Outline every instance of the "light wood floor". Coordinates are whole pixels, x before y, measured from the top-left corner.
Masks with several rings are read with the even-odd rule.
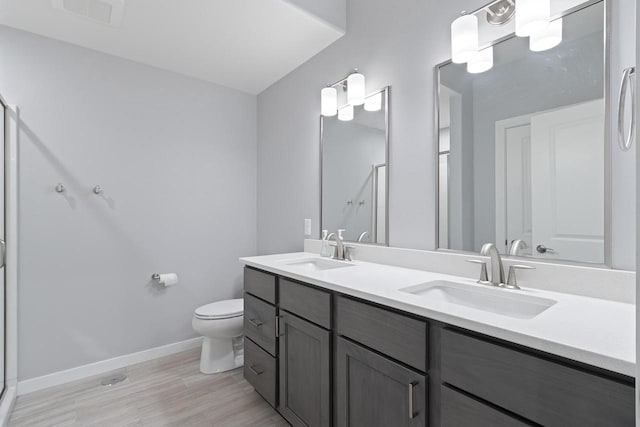
[[[220,374],[204,375],[199,372],[199,348],[185,352],[132,366],[124,370],[128,376],[128,380],[112,387],[103,387],[100,382],[104,375],[60,386],[18,397],[9,426],[40,426],[44,427],[65,426],[97,426],[114,427],[169,426],[192,427],[206,426],[225,427],[255,426],[266,427],[282,427],[288,425],[253,389],[243,378],[242,369]]]

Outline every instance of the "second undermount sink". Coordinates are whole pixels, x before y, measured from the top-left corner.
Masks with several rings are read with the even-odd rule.
[[[300,268],[309,271],[321,271],[337,269],[349,267],[354,265],[347,262],[321,258],[304,258],[302,259],[284,261],[284,265]]]
[[[530,319],[537,316],[555,304],[555,300],[520,293],[510,290],[478,286],[443,280],[436,280],[405,288],[399,290],[424,297],[434,302],[444,302],[520,319]]]

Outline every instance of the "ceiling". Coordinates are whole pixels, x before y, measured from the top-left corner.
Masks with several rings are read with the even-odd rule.
[[[0,24],[26,31],[226,86],[253,94],[259,93],[332,43],[344,34],[344,18],[333,23],[326,19],[326,13],[317,15],[304,7],[304,2],[279,0],[0,0]],[[92,18],[53,7],[61,4],[76,10],[89,7]],[[346,13],[344,2],[334,1],[330,3],[338,9],[337,15]],[[112,24],[96,20],[113,16],[116,22]],[[123,4],[122,17],[118,20],[118,10]]]

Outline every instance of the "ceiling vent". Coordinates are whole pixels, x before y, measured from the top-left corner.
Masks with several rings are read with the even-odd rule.
[[[124,7],[124,0],[52,0],[53,7],[88,19],[92,21],[116,27],[120,26],[123,17]]]

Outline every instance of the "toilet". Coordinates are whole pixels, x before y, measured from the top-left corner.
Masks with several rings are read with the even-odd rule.
[[[243,299],[230,299],[216,302],[199,307],[194,312],[192,320],[193,329],[204,337],[201,354],[200,371],[205,374],[213,374],[234,369],[243,365],[242,339],[243,331],[243,319],[244,303]]]

